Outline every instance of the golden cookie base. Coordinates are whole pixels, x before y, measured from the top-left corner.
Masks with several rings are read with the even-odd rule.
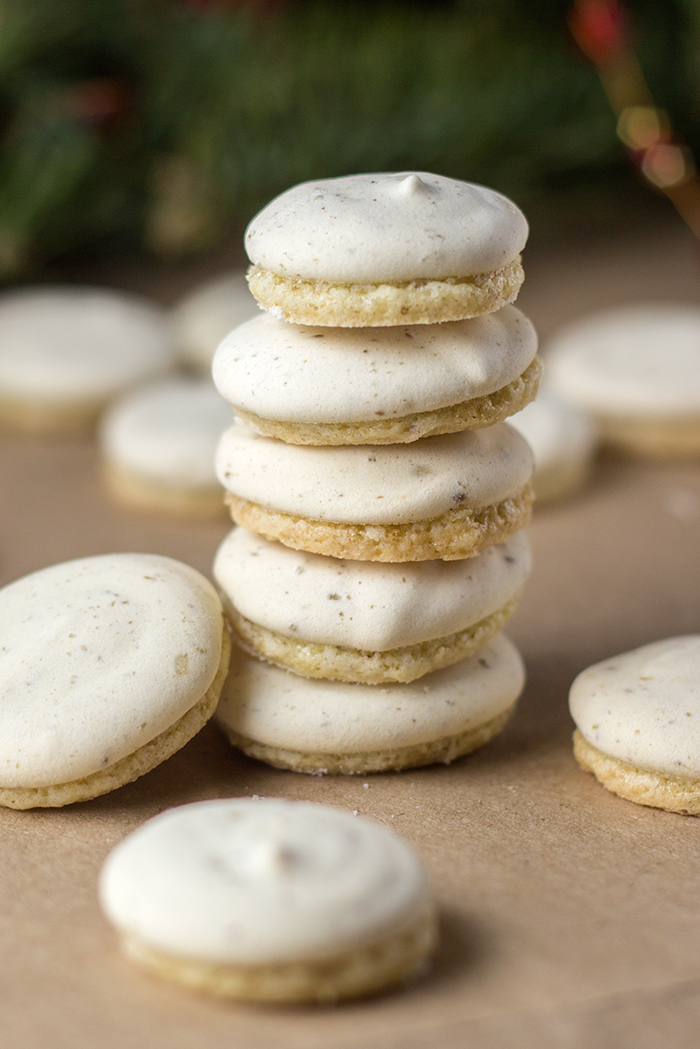
[[[141,476],[114,463],[104,463],[102,474],[107,489],[115,501],[128,508],[186,519],[197,520],[218,518],[225,515],[224,492],[220,485],[197,489],[171,485]]]
[[[88,800],[109,792],[135,780],[160,764],[179,750],[197,733],[212,716],[216,708],[228,670],[231,648],[228,630],[224,627],[222,635],[222,651],[217,673],[203,697],[174,724],[143,746],[108,767],[81,779],[51,786],[30,788],[0,788],[0,806],[16,809],[28,809],[38,807],[57,807]]]
[[[519,600],[518,594],[500,609],[465,629],[444,637],[386,651],[366,651],[319,643],[304,642],[267,629],[245,618],[228,604],[226,613],[232,628],[247,651],[276,665],[308,678],[368,684],[408,683],[428,673],[451,665],[473,654],[500,631],[514,612]]]
[[[124,940],[124,948],[130,957],[159,977],[185,985],[190,989],[229,999],[274,1003],[332,1002],[341,999],[369,996],[401,982],[414,974],[436,948],[438,934],[436,910],[432,907],[420,914],[418,920],[410,929],[395,933],[373,944],[353,949],[336,958],[315,962],[304,961],[253,966],[208,963],[169,956],[133,939]]]
[[[485,745],[503,729],[514,709],[514,705],[479,727],[468,729],[454,736],[403,747],[377,751],[347,754],[325,753],[307,753],[271,746],[257,742],[241,735],[226,726],[222,726],[233,746],[237,747],[250,756],[277,768],[316,775],[356,775],[401,770],[439,763],[447,764]]]
[[[57,403],[35,399],[2,395],[0,399],[0,428],[36,436],[88,434],[92,431],[104,406],[104,399],[83,403]]]
[[[254,265],[247,274],[250,290],[262,307],[281,319],[298,324],[345,327],[373,327],[445,322],[466,319],[494,312],[515,300],[524,278],[519,256],[499,270],[484,274],[440,280],[421,279],[398,283],[338,283],[288,278]]]
[[[632,419],[601,417],[599,421],[603,438],[610,443],[626,451],[642,457],[653,459],[678,459],[700,457],[700,418],[660,419]]]
[[[458,508],[432,520],[398,525],[364,525],[314,521],[266,508],[227,492],[226,499],[234,522],[268,539],[278,541],[291,548],[345,559],[394,563],[434,559],[455,560],[474,556],[485,547],[502,542],[527,524],[531,515],[533,496],[531,485],[527,484],[507,499],[480,509]]]
[[[591,772],[606,789],[636,804],[659,808],[686,815],[700,815],[700,780],[680,776],[676,777],[640,768],[621,760],[608,756],[589,743],[577,728],[573,735],[574,755],[580,766],[587,772]]]
[[[238,416],[260,433],[296,445],[329,446],[354,445],[384,445],[410,443],[425,437],[487,427],[499,422],[520,411],[536,397],[542,371],[542,361],[536,356],[526,370],[512,382],[492,393],[459,404],[397,418],[385,418],[355,423],[294,423],[268,419],[236,408]]]

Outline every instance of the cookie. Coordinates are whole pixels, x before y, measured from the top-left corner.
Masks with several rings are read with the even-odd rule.
[[[530,546],[523,531],[501,544],[487,548],[476,558],[447,562],[433,560],[405,564],[347,561],[292,550],[237,527],[221,543],[213,565],[227,616],[240,642],[248,651],[306,677],[370,683],[407,682],[473,654],[499,631],[515,609],[531,566]]]
[[[536,394],[540,371],[535,330],[526,317],[514,307],[506,306],[496,314],[465,321],[374,329],[313,328],[280,322],[264,314],[230,332],[217,351],[213,365],[213,379],[222,396],[234,406],[237,415],[263,434],[296,444],[326,445],[410,443],[426,436],[489,426],[522,409]]]
[[[532,480],[537,504],[562,499],[578,491],[589,478],[598,441],[597,429],[588,414],[546,390],[540,389],[537,398],[519,413],[510,417],[509,424],[524,436],[533,451],[535,466]]]
[[[189,566],[159,555],[125,553],[96,556],[51,566],[15,581],[0,590],[0,695],[0,804],[12,808],[55,807],[96,797],[140,777],[182,747],[201,728],[214,711],[228,666],[230,646],[220,601],[211,583]]]
[[[222,399],[210,381],[174,376],[150,384],[125,395],[113,403],[101,420],[98,436],[105,481],[115,500],[136,509],[195,519],[220,516],[224,512],[223,491],[214,471],[214,457],[221,433],[233,421],[230,406]]]
[[[447,764],[485,744],[504,728],[524,684],[524,668],[518,652],[503,634],[499,634],[474,656],[408,684],[370,685],[306,679],[249,656],[234,646],[230,673],[215,717],[233,744],[251,756],[279,768],[315,774],[362,774],[415,767],[441,762]]]
[[[170,316],[179,357],[183,363],[203,372],[209,373],[215,351],[220,342],[232,329],[259,314],[260,310],[248,287],[244,269],[218,277],[197,287],[183,298],[172,310]]]
[[[532,501],[531,487],[532,454],[524,438],[504,422],[485,429],[427,438],[406,446],[299,447],[259,435],[239,421],[221,437],[216,460],[217,475],[228,492],[227,498],[234,521],[257,533],[291,547],[344,559],[402,562],[440,558],[448,560],[474,556],[482,548],[502,541],[528,523]]]
[[[363,174],[300,184],[279,195],[252,220],[245,234],[246,251],[253,265],[248,276],[251,291],[263,307],[279,319],[301,324],[352,327],[406,325],[454,321],[494,312],[515,299],[523,279],[519,256],[527,240],[528,224],[519,209],[503,195],[484,187],[420,171],[382,174]]]
[[[134,296],[102,288],[59,286],[8,291],[0,295],[0,426],[38,434],[82,432],[92,427],[106,402],[133,386],[174,366],[174,348],[172,335],[163,310]]]
[[[170,810],[151,819],[121,842],[110,854],[100,876],[100,901],[107,916],[119,931],[127,955],[160,977],[221,997],[264,1002],[326,1002],[372,994],[403,981],[423,965],[437,942],[436,912],[423,867],[409,846],[389,829],[335,808],[287,800],[237,798],[201,802]]]
[[[700,309],[690,305],[654,303],[645,303],[622,307],[585,317],[563,330],[550,342],[547,363],[548,380],[554,392],[595,417],[606,440],[628,451],[644,456],[666,458],[700,455]]]
[[[570,709],[577,728],[574,737],[574,753],[580,765],[595,776],[607,789],[630,801],[681,813],[700,815],[700,634],[659,641],[606,660],[583,671],[573,683],[570,694]]]

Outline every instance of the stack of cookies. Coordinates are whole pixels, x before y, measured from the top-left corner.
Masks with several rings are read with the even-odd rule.
[[[221,395],[233,405],[238,419],[218,444],[217,467],[236,525],[217,552],[214,572],[241,651],[235,656],[217,716],[235,746],[276,766],[309,772],[362,773],[452,760],[485,743],[503,727],[523,686],[520,654],[499,632],[512,613],[529,571],[529,549],[522,529],[530,516],[532,457],[526,441],[503,421],[535,397],[540,371],[534,328],[512,303],[523,277],[519,257],[527,236],[526,220],[509,200],[483,187],[423,173],[354,176],[299,185],[276,199],[253,220],[246,234],[252,292],[267,312],[230,332],[215,355],[212,374]]]

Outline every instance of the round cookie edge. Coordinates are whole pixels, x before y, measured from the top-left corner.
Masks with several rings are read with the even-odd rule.
[[[54,808],[93,799],[134,781],[152,770],[183,747],[198,733],[215,712],[228,671],[231,652],[231,641],[226,622],[222,627],[222,647],[219,665],[212,681],[205,693],[172,725],[153,739],[111,765],[88,776],[61,784],[32,788],[10,787],[0,788],[0,806],[15,809]]]
[[[700,780],[690,777],[672,776],[639,767],[623,760],[605,754],[588,741],[578,727],[573,734],[573,747],[576,760],[582,769],[593,774],[599,783],[609,791],[633,803],[686,815],[700,816]]]

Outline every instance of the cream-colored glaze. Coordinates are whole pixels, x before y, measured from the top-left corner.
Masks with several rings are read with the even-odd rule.
[[[15,581],[0,591],[0,787],[35,787],[52,786],[88,776],[117,762],[169,728],[202,698],[214,679],[221,658],[222,607],[212,585],[190,566],[160,555],[123,553],[97,556],[54,565]]]
[[[603,753],[643,769],[675,776],[700,776],[700,634],[662,640],[606,660],[586,669],[575,680],[570,691],[570,707],[573,718],[585,739]]]
[[[552,389],[562,397],[594,413],[616,416],[644,417],[697,415],[700,411],[700,308],[689,305],[660,303],[645,303],[622,307],[583,318],[562,331],[550,341],[546,360],[547,376]]]
[[[389,829],[337,809],[311,803],[274,799],[236,799],[199,802],[170,810],[146,822],[113,850],[102,869],[99,892],[103,911],[124,936],[176,957],[214,963],[253,965],[315,961],[336,957],[412,926],[431,899],[424,869],[410,847]]]
[[[357,175],[299,184],[277,197],[252,220],[245,234],[245,247],[251,261],[282,276],[333,282],[399,282],[420,279],[441,279],[481,274],[500,269],[519,255],[527,241],[528,225],[520,210],[504,196],[488,188],[432,174],[405,172]]]
[[[533,482],[537,490],[538,476],[546,475],[551,470],[584,464],[592,458],[597,442],[596,428],[590,416],[574,405],[563,400],[548,390],[540,389],[536,399],[519,412],[509,418],[509,424],[525,437],[533,452],[535,464]]]
[[[369,421],[384,417],[399,417],[450,406],[495,392],[516,379],[534,359],[538,338],[529,320],[512,305],[498,311],[482,318],[431,325],[361,329],[326,328],[292,325],[263,314],[236,329],[224,339],[213,361],[213,379],[222,396],[236,407],[268,419],[292,422],[333,423]]]
[[[461,507],[480,508],[501,501],[523,486],[532,475],[533,457],[525,439],[505,423],[474,431],[426,438],[409,445],[321,447],[296,446],[258,435],[238,420],[221,438],[216,457],[217,476],[225,488],[240,497],[269,508],[313,520],[366,524],[396,524],[429,520]]]
[[[531,567],[530,547],[525,533],[521,531],[502,544],[488,547],[478,557],[455,561],[427,561],[398,564],[350,561],[296,551],[237,527],[221,543],[214,562],[214,575],[227,600],[246,618],[266,628],[297,640],[371,651],[384,651],[442,637],[461,631],[503,607],[522,589]]]
[[[210,380],[196,380],[178,376],[162,380],[127,394],[112,404],[102,419],[99,434],[101,450],[107,460],[146,478],[173,485],[191,488],[212,488],[218,484],[214,468],[214,456],[222,432],[232,421],[231,407],[220,396]]]
[[[124,293],[100,288],[59,286],[8,291],[0,295],[0,390],[3,395],[61,403],[99,402],[151,376],[165,371],[174,364],[174,341],[165,314],[156,306]]]
[[[184,362],[209,371],[216,348],[227,333],[260,312],[260,308],[250,292],[245,276],[245,271],[240,270],[207,282],[196,288],[181,300],[171,312],[171,319],[179,353]]]
[[[484,724],[513,705],[524,685],[524,667],[518,651],[501,633],[472,657],[406,684],[378,685],[352,684],[321,680],[308,680],[244,654],[234,646],[230,672],[215,716],[220,723],[249,739],[275,747],[307,753],[355,754],[405,747],[449,737]]]

